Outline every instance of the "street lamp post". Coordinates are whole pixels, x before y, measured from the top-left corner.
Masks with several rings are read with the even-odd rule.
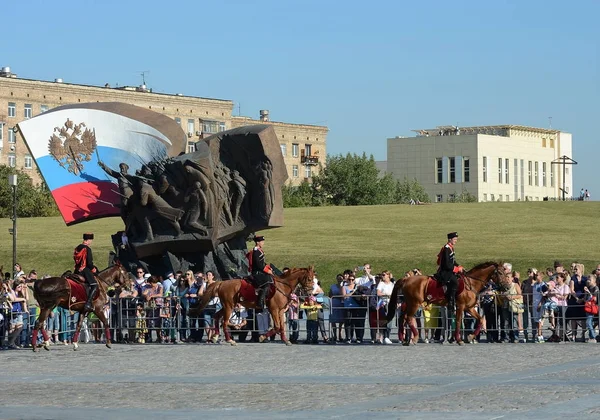
[[[13,211],[12,216],[13,226],[11,231],[13,238],[12,250],[13,252],[13,270],[17,260],[17,187],[18,179],[16,174],[12,175],[9,175],[9,184],[12,188],[13,192]]]

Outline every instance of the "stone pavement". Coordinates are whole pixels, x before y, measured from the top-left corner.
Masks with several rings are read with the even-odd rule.
[[[600,407],[600,345],[579,343],[559,344],[478,344],[466,346],[429,344],[406,347],[398,345],[297,345],[288,347],[277,342],[268,344],[212,345],[116,345],[110,350],[101,345],[82,345],[79,352],[73,352],[71,347],[53,346],[51,351],[34,354],[29,350],[0,351],[1,374],[0,379],[0,419],[140,419],[169,418],[182,419],[215,416],[219,418],[406,418],[443,419],[556,418],[599,418]]]

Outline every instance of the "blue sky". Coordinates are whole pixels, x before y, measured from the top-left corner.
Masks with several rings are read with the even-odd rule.
[[[1,66],[10,66],[20,77],[49,80],[60,77],[67,82],[97,85],[140,85],[140,71],[149,71],[145,82],[156,91],[233,100],[243,115],[258,117],[258,109],[269,109],[273,120],[329,126],[328,153],[367,152],[379,160],[386,160],[386,138],[398,135],[412,135],[412,129],[449,125],[459,126],[513,124],[547,127],[552,116],[552,127],[573,133],[573,158],[580,163],[575,168],[574,189],[589,188],[593,199],[600,198],[600,183],[595,156],[599,151],[599,130],[594,122],[600,120],[599,57],[600,24],[600,2],[592,0],[566,1],[341,1],[245,0],[200,1],[51,1],[31,0],[25,8],[21,2],[9,2],[2,6],[4,41],[0,50]]]

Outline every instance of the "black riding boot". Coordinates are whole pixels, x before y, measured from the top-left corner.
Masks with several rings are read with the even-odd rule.
[[[89,286],[88,296],[84,309],[87,313],[93,311],[93,299],[98,287],[97,283]]]
[[[259,289],[256,306],[256,310],[254,310],[258,313],[262,313],[264,309],[266,297],[267,293],[269,289],[269,284],[266,285],[265,285],[260,289]]]
[[[456,289],[454,288],[450,285],[448,285],[447,294],[446,299],[447,297],[447,300],[448,318],[452,318],[456,313]]]

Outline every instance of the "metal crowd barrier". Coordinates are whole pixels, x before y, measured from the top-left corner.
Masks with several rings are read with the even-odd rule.
[[[105,309],[114,342],[129,343],[148,343],[204,342],[209,341],[214,330],[214,319],[211,315],[217,308],[206,311],[197,318],[192,318],[187,315],[188,308],[177,296],[156,297],[147,301],[143,298],[112,298]],[[589,335],[586,324],[587,318],[572,319],[568,316],[573,310],[583,312],[584,303],[572,304],[567,307],[548,305],[539,312],[530,305],[524,305],[522,314],[511,312],[503,302],[504,295],[495,295],[489,302],[482,294],[476,311],[484,318],[481,333],[477,340],[499,342],[537,342],[540,330],[545,341],[575,341],[578,329],[582,338]],[[369,296],[363,299],[360,307],[351,309],[343,307],[343,296],[323,297],[323,307],[316,322],[308,322],[302,308],[298,310],[299,320],[287,320],[285,325],[287,336],[295,342],[382,342],[386,337],[397,342],[402,295],[397,308],[385,308],[397,312],[393,322],[387,323],[384,317],[385,312],[369,308]],[[448,316],[445,308],[430,304],[431,312],[420,308],[415,319],[420,341],[444,341],[453,336],[454,319]],[[46,326],[54,328],[48,332],[56,343],[70,343],[75,330],[79,314],[60,308],[55,313],[55,320],[46,322]],[[256,315],[253,310],[247,310],[246,326],[241,330],[229,329],[235,339],[241,341],[257,340],[273,324],[267,312]],[[0,330],[0,345],[5,343],[11,319],[19,315],[24,317],[23,330],[15,342],[24,345],[30,343],[31,331],[36,318],[28,313],[4,313],[4,324]],[[85,342],[103,341],[103,330],[99,320],[89,316],[83,324],[80,341]],[[461,328],[464,341],[475,329],[475,319],[465,314]],[[590,317],[595,329],[600,321],[599,314]],[[524,294],[524,302],[533,303],[533,294]],[[402,326],[405,330],[407,339],[411,339],[411,332],[408,326]]]

